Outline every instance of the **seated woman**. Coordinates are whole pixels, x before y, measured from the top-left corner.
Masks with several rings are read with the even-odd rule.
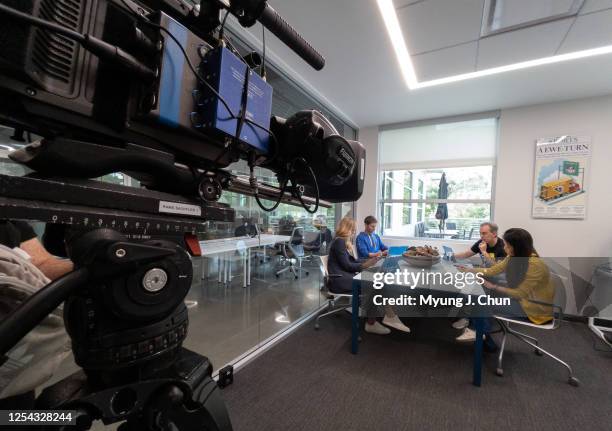
[[[353,278],[359,272],[376,264],[380,257],[374,257],[360,260],[355,258],[355,253],[353,242],[356,232],[356,223],[351,217],[344,217],[340,222],[336,231],[335,238],[332,242],[330,249],[328,260],[328,274],[339,275],[341,277],[331,277],[329,289],[333,293],[351,293]],[[365,327],[366,332],[384,335],[391,333],[389,329],[378,322],[374,316],[376,310],[371,307],[367,310],[368,318]],[[410,332],[409,328],[403,324],[397,315],[391,307],[385,307],[385,316],[382,323],[387,326],[397,329],[404,332]]]
[[[510,306],[489,306],[491,313],[518,319],[523,319],[538,324],[543,324],[552,320],[552,307],[538,304],[528,301],[535,300],[552,304],[554,299],[554,288],[548,267],[538,255],[533,245],[533,238],[528,231],[518,228],[513,228],[506,231],[503,237],[505,250],[508,255],[505,259],[489,268],[472,268],[460,267],[460,270],[482,274],[483,277],[492,277],[505,272],[508,287],[501,286],[486,280],[482,285],[493,294],[498,293],[512,298]],[[456,341],[475,341],[475,331],[468,326]],[[485,333],[490,333],[491,319],[486,319],[485,328]]]

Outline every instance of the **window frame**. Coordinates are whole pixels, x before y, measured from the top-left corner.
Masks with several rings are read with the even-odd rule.
[[[419,238],[413,234],[404,236],[390,235],[385,235],[384,230],[387,225],[384,218],[386,214],[383,210],[387,204],[401,203],[411,205],[416,204],[416,219],[421,215],[422,219],[414,223],[425,222],[425,209],[428,204],[438,204],[442,203],[451,204],[488,204],[490,208],[490,220],[495,220],[495,202],[497,167],[497,154],[499,153],[500,111],[490,111],[481,113],[398,123],[379,127],[379,133],[387,130],[391,130],[449,123],[487,119],[496,119],[495,150],[495,158],[469,159],[439,160],[430,162],[386,164],[377,166],[377,176],[380,182],[384,180],[385,172],[394,171],[406,171],[451,168],[466,168],[480,166],[491,166],[491,192],[490,199],[426,199],[423,186],[423,197],[419,196],[419,185],[415,186],[418,198],[409,200],[399,199],[384,199],[381,188],[378,190],[376,210],[379,217],[383,221],[378,228],[380,235],[392,238],[412,239]],[[443,238],[447,241],[462,241],[462,239]],[[381,150],[380,145],[378,149],[379,155]]]

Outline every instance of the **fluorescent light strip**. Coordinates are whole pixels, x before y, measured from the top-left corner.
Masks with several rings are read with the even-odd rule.
[[[428,81],[418,82],[410,54],[407,48],[399,23],[394,5],[392,0],[377,0],[378,5],[384,20],[398,59],[405,80],[410,90],[429,87],[471,79],[549,64],[607,54],[612,53],[612,45],[542,58],[482,70]]]
[[[404,40],[403,35],[392,0],[377,0],[379,8],[386,26],[390,38],[396,54],[403,75],[407,85],[411,89],[418,85],[416,74],[412,63],[410,55]]]

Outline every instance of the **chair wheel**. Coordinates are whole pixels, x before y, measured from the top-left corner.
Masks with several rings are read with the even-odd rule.
[[[320,328],[319,324],[317,322],[314,326],[315,331],[316,330],[319,330]]]
[[[307,277],[309,274],[309,272],[306,272]]]
[[[299,277],[297,276],[293,277],[297,280]]]
[[[275,274],[276,278],[279,278],[279,274]]]
[[[497,368],[496,371],[496,375],[502,377],[504,374],[503,369],[501,368]]]
[[[535,349],[534,352],[537,356],[543,356],[543,354],[539,349]]]
[[[575,387],[578,387],[580,383],[578,379],[574,377],[570,377],[568,381],[569,384]]]

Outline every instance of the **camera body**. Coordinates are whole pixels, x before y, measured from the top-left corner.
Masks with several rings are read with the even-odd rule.
[[[116,61],[61,34],[33,25],[26,25],[6,14],[0,14],[0,122],[43,136],[48,141],[85,142],[118,150],[130,145],[171,156],[177,169],[187,167],[189,172],[214,177],[218,189],[229,187],[220,170],[241,159],[256,161],[256,165],[272,169],[282,181],[290,176],[306,196],[315,194],[331,202],[354,201],[362,194],[365,151],[361,144],[345,140],[321,114],[308,110],[287,120],[270,118],[273,90],[258,73],[220,41],[216,32],[223,2],[204,0],[200,4],[179,0],[0,0],[0,4],[93,38],[120,50],[124,61]],[[259,15],[261,22],[274,13],[265,0],[229,1],[229,11],[238,15],[241,23],[251,26]],[[161,177],[143,184],[155,189],[185,195],[198,195],[197,177],[167,186]],[[105,171],[127,170],[156,177],[157,168],[142,160],[105,167]],[[68,166],[43,160],[31,166],[50,174],[70,175]],[[295,158],[303,159],[312,169],[315,175],[305,175],[300,169],[289,172]],[[93,170],[81,169],[79,176],[94,177],[96,158],[85,161],[81,153],[79,161]],[[55,149],[69,161],[72,155],[56,142]],[[312,176],[319,180],[318,188],[312,185]],[[131,66],[126,68],[127,57]]]

